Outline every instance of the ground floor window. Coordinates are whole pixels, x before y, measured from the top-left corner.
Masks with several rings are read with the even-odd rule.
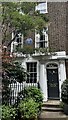
[[[27,79],[27,83],[36,83],[37,81],[37,62],[30,62],[28,63],[27,64],[27,73],[28,71]]]

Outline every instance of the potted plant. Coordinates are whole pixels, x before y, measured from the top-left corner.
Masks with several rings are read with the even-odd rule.
[[[61,98],[63,103],[64,101],[64,107],[63,110],[64,108],[64,113],[68,115],[68,79],[67,79],[62,83],[61,90]]]

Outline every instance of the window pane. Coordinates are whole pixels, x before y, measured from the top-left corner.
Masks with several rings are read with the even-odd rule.
[[[27,71],[29,71],[29,64],[27,62]]]
[[[44,48],[45,48],[45,41],[39,43],[39,47]]]
[[[41,34],[43,35],[40,35],[40,40],[45,40],[45,35]]]
[[[34,81],[36,84],[37,78],[37,73],[35,73],[34,76]]]
[[[43,35],[40,35],[40,40],[43,40]]]
[[[34,63],[34,67],[36,68],[37,67],[37,63]]]

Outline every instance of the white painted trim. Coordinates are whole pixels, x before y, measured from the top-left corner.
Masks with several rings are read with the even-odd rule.
[[[36,32],[38,31],[36,29],[35,31],[35,48],[39,48],[40,40],[40,34]],[[45,35],[45,39],[42,41],[45,41],[45,48],[48,48],[48,34],[45,32],[48,31],[48,27],[47,25],[47,30],[44,30],[43,28],[42,34]],[[46,42],[47,42],[47,43],[46,44]]]
[[[59,63],[59,67],[60,65],[59,70],[59,78],[60,76],[59,84],[60,96],[60,102],[61,100],[61,86],[63,82],[66,78],[66,72],[65,65],[65,61],[64,60],[60,60]]]
[[[47,101],[47,95],[45,87],[46,88],[47,88],[46,85],[46,83],[45,76],[46,78],[44,69],[45,65],[44,64],[40,64],[40,87],[43,94],[43,101]]]
[[[11,44],[11,54],[13,51],[13,41]],[[14,37],[14,33],[12,31],[12,40]]]
[[[37,84],[39,81],[39,61],[34,59],[31,57],[27,58],[22,61],[22,67],[23,65],[26,70],[27,68],[26,63],[28,63],[32,62],[34,62],[32,63],[37,62]]]
[[[45,83],[43,84],[45,85],[41,86],[43,88],[41,88],[43,92],[44,99],[42,100],[47,101],[48,97],[47,86],[47,72],[46,67],[49,63],[53,63],[57,64],[58,68],[58,72],[59,82],[59,97],[61,102],[61,85],[62,83],[66,78],[65,63],[65,61],[62,62],[63,70],[60,66],[60,65],[59,61],[55,60],[57,61],[51,61],[44,64],[42,65],[45,66],[43,71],[45,71],[44,74],[46,74],[42,76],[45,76],[43,78],[45,82],[42,83],[41,84]],[[62,80],[60,80],[61,78],[61,76],[63,77],[62,78]],[[59,74],[61,73],[61,75]],[[62,74],[63,74],[63,76],[62,76]],[[62,69],[62,72],[61,71]],[[45,87],[44,88],[44,86],[45,86]],[[44,91],[44,89],[45,89],[45,90]],[[63,73],[64,72],[64,74]]]
[[[37,9],[40,13],[41,14],[46,14],[47,12],[47,0],[44,1],[46,2],[40,3],[37,5],[36,4],[35,11],[37,11]],[[43,9],[43,13],[42,11]]]
[[[61,85],[66,78],[66,73],[65,64],[65,60],[56,60],[58,59],[54,60],[51,59],[51,61],[49,60],[44,62],[46,63],[43,63],[43,64],[39,62],[39,61],[34,59],[31,57],[27,58],[26,57],[23,61],[22,59],[22,66],[23,64],[26,69],[26,62],[37,62],[37,82],[41,83],[40,84],[41,90],[43,94],[43,101],[47,101],[48,100],[48,96],[47,85],[47,69],[46,69],[48,64],[53,63],[53,64],[57,64],[58,68],[58,72],[59,82],[59,92],[60,96],[59,94],[60,98],[60,102],[61,100]]]

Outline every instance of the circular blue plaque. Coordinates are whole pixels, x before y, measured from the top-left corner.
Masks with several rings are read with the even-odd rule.
[[[31,45],[33,42],[34,41],[30,38],[27,38],[25,41],[25,42],[27,45]]]

